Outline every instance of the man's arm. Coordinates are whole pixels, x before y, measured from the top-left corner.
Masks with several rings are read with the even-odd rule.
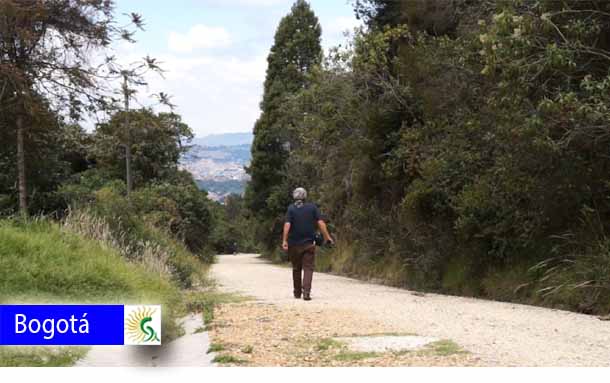
[[[334,240],[333,239],[330,235],[327,228],[326,224],[323,220],[319,219],[317,223],[319,228],[323,235],[325,240],[330,243],[334,244]]]
[[[283,232],[283,237],[282,247],[284,251],[287,251],[288,249],[288,237],[291,226],[292,225],[288,222],[287,221],[284,225]]]

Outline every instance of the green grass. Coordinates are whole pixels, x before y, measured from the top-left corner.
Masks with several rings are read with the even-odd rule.
[[[204,291],[202,292],[189,292],[186,296],[186,307],[189,312],[198,312],[202,313],[205,326],[205,330],[209,330],[213,324],[214,320],[214,310],[218,305],[226,303],[237,303],[249,300],[251,298],[231,293],[224,293],[213,291]]]
[[[242,353],[248,354],[252,354],[254,350],[253,346],[249,345],[248,345],[241,349]]]
[[[438,356],[449,356],[457,354],[461,354],[466,353],[461,347],[454,342],[450,340],[442,340],[429,344],[424,352],[430,352]]]
[[[211,343],[207,352],[207,353],[220,352],[225,350],[225,349],[224,345],[217,343]]]
[[[0,300],[5,301],[16,301],[24,299],[31,301],[61,300],[71,302],[75,301],[100,302],[142,303],[177,300],[179,296],[179,291],[167,278],[147,272],[136,265],[127,262],[115,252],[92,241],[85,240],[75,235],[61,231],[57,225],[46,222],[34,222],[26,224],[19,224],[8,221],[0,221]]]
[[[53,348],[49,347],[45,348],[23,347],[0,347],[0,366],[5,367],[64,367],[71,366],[79,359],[85,356],[88,350],[88,347],[61,347]]]
[[[332,348],[340,348],[346,346],[341,342],[331,338],[327,338],[320,340],[316,346],[317,351],[326,351]]]
[[[245,364],[248,362],[244,360],[231,355],[225,354],[221,355],[218,355],[214,358],[212,362],[214,363],[223,364]]]
[[[176,322],[176,316],[184,312],[181,291],[167,276],[150,272],[141,266],[127,261],[114,250],[95,241],[87,240],[63,230],[56,224],[42,220],[25,222],[0,221],[0,303],[52,303],[163,304],[163,341],[167,341],[181,335],[181,329]],[[78,353],[60,352],[56,355],[35,348],[35,353],[23,351],[17,353],[4,350],[0,355],[0,366],[16,364],[19,360],[27,364],[29,357],[32,365],[66,365]]]
[[[425,348],[415,351],[411,350],[380,352],[367,352],[353,351],[348,348],[347,344],[331,337],[318,340],[314,347],[317,351],[325,354],[327,358],[331,358],[337,361],[346,362],[352,362],[379,357],[390,354],[396,356],[411,354],[423,356],[439,356],[444,357],[459,354],[463,354],[467,353],[461,347],[451,340],[442,340],[428,344]],[[379,333],[363,335],[354,335],[354,337],[359,337],[364,336],[368,337],[383,336],[398,336],[413,335],[404,333],[392,332],[387,333]]]
[[[347,362],[352,361],[356,361],[373,358],[380,356],[380,354],[373,352],[358,352],[344,351],[334,356],[335,359],[339,361],[343,361]]]
[[[79,236],[105,245],[114,249],[126,259],[137,260],[139,264],[151,272],[171,275],[172,282],[182,288],[205,287],[208,281],[205,263],[201,262],[202,256],[197,257],[189,251],[185,244],[168,233],[144,222],[145,217],[131,217],[121,220],[109,213],[94,212],[88,209],[78,209],[73,211],[62,220],[63,229]]]

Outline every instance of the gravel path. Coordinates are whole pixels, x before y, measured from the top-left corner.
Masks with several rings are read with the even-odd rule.
[[[595,317],[568,312],[522,305],[432,294],[420,296],[406,290],[367,283],[348,278],[318,273],[314,274],[312,301],[295,300],[292,296],[291,272],[288,268],[271,265],[253,255],[220,256],[212,271],[214,277],[223,290],[237,292],[283,307],[306,305],[319,310],[329,309],[350,310],[359,315],[382,322],[401,331],[435,338],[452,340],[481,359],[486,365],[513,366],[610,366],[610,322],[603,322]]]

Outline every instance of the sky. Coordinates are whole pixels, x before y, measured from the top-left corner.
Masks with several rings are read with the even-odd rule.
[[[125,63],[135,61],[147,55],[157,58],[166,72],[163,77],[150,74],[147,79],[149,85],[139,90],[139,103],[150,106],[149,95],[162,91],[172,96],[172,103],[177,106],[176,111],[193,130],[197,138],[212,134],[252,131],[254,124],[260,113],[260,104],[267,63],[266,58],[273,41],[276,28],[281,18],[289,12],[294,0],[117,0],[117,15],[134,12],[141,14],[145,21],[145,31],[139,31],[135,37],[137,44],[122,43],[115,48],[118,57]],[[345,42],[344,32],[349,31],[358,26],[350,0],[309,0],[310,4],[320,21],[323,30],[322,44],[325,49]],[[122,16],[121,20],[127,21],[127,17]]]

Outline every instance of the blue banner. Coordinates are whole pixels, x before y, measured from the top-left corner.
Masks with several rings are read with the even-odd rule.
[[[123,345],[125,331],[124,306],[120,305],[0,305],[0,345],[11,346],[103,345]]]

